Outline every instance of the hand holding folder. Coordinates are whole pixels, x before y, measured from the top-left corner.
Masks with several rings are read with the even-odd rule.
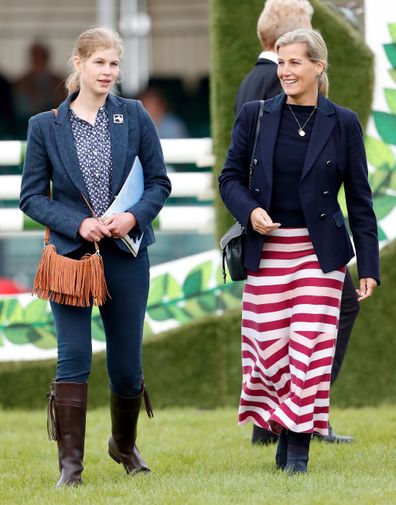
[[[142,166],[138,157],[136,156],[130,172],[119,193],[113,202],[101,218],[104,220],[115,214],[121,213],[126,211],[141,199],[144,191],[144,175]],[[134,238],[128,235],[123,236],[121,239],[133,255],[137,256],[143,236],[143,232],[140,236]]]

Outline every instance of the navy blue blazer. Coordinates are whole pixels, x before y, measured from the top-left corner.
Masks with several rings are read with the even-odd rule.
[[[237,115],[245,103],[254,100],[271,98],[279,94],[282,90],[282,88],[277,73],[278,65],[272,61],[265,58],[259,58],[251,71],[245,76],[238,89],[234,108]]]
[[[83,241],[78,235],[80,224],[86,217],[91,217],[91,213],[83,199],[82,194],[89,200],[89,196],[82,176],[69,117],[69,104],[77,96],[73,93],[59,107],[56,119],[52,111],[44,112],[32,117],[29,122],[26,157],[24,166],[19,207],[34,220],[50,228],[50,240],[55,246],[59,254],[67,254],[79,248]],[[140,158],[144,170],[145,186],[144,193],[140,201],[128,209],[136,218],[139,232],[145,233],[140,247],[145,247],[156,241],[151,223],[162,208],[171,191],[171,185],[167,176],[161,146],[156,129],[150,117],[139,101],[124,99],[110,94],[107,101],[111,142],[112,164],[111,191],[112,199],[117,195],[129,173],[136,155]],[[113,120],[115,114],[122,114],[123,122],[117,122]],[[49,181],[52,181],[52,200],[48,199]],[[116,240],[117,245],[124,250],[128,250],[121,240]]]
[[[370,277],[380,281],[377,227],[367,175],[367,163],[361,127],[355,113],[332,102],[320,95],[316,115],[298,188],[302,207],[308,231],[321,267],[325,273],[346,265],[353,256],[354,252],[337,198],[340,187],[344,183],[349,222],[357,255],[358,278]],[[248,185],[249,166],[259,106],[259,101],[250,102],[244,105],[234,124],[231,143],[219,181],[220,194],[228,210],[247,230],[244,261],[245,267],[254,271],[258,270],[261,252],[265,237],[251,229],[250,214],[257,206],[269,211],[273,184],[273,157],[283,107],[287,96],[283,93],[265,102],[259,138],[255,155],[255,164],[250,191]]]

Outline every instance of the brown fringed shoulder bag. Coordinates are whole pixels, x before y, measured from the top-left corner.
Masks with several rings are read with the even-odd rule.
[[[57,253],[54,245],[49,243],[50,230],[47,226],[45,234],[43,252],[34,281],[32,293],[42,299],[52,301],[61,304],[82,307],[87,307],[93,305],[99,306],[104,304],[109,295],[104,274],[104,267],[98,244],[95,241],[95,254],[86,254],[79,260],[68,258]],[[84,196],[82,196],[93,214],[93,210]],[[56,117],[57,111],[53,110]]]
[[[47,228],[45,235],[45,243],[42,255],[34,281],[32,293],[38,297],[45,300],[53,301],[60,304],[69,305],[80,307],[87,307],[93,305],[99,306],[104,304],[109,295],[104,274],[104,269],[103,262],[97,243],[95,243],[96,252],[92,254],[86,254],[79,260],[68,258],[57,253],[54,245],[49,243],[49,229]]]

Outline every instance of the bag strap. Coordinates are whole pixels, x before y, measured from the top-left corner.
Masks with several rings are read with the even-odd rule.
[[[87,199],[83,193],[81,193],[82,196],[85,202],[92,214],[92,216],[98,219],[95,212]],[[49,244],[50,230],[48,226],[47,226],[45,231],[44,244],[45,245]],[[58,115],[58,109],[51,109],[54,115],[56,119]],[[51,198],[51,190],[49,185],[48,191],[48,195],[49,201]],[[99,247],[96,241],[95,243],[94,241],[95,249],[98,253],[99,251]]]
[[[265,102],[264,100],[260,100],[260,105],[256,124],[255,135],[252,153],[251,159],[249,167],[249,179],[248,186],[249,190],[251,189],[251,185],[253,174],[254,168],[257,162],[255,158],[255,153],[257,145],[260,129],[261,123],[261,119],[263,115]]]

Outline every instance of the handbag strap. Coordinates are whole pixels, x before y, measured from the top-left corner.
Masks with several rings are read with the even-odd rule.
[[[91,212],[93,217],[97,219],[99,219],[98,218],[94,210],[90,204],[88,200],[82,192],[81,194],[86,204]],[[48,245],[49,241],[50,233],[50,229],[47,225],[45,232],[44,241],[44,245]],[[51,109],[54,115],[56,119],[58,115],[58,109]],[[94,242],[96,252],[99,252],[99,246],[97,242]],[[49,185],[48,191],[48,195],[49,201],[51,198],[51,190]]]
[[[252,153],[251,159],[249,167],[249,179],[248,186],[249,190],[251,189],[251,185],[253,174],[254,168],[257,162],[255,158],[255,153],[257,145],[260,129],[261,123],[261,119],[263,115],[265,102],[264,100],[260,100],[260,105],[258,114],[257,119],[255,131],[255,135]]]

